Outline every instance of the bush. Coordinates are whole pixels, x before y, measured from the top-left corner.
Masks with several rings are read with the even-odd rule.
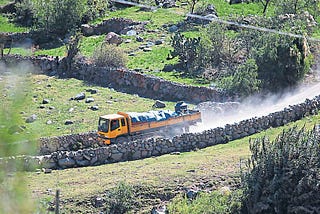
[[[230,76],[226,77],[219,81],[217,85],[218,87],[223,89],[227,92],[231,94],[236,94],[240,96],[247,96],[254,93],[259,91],[260,82],[262,82],[256,77],[258,77],[258,73],[257,72],[258,68],[254,60],[250,59],[248,60],[247,60],[245,64],[239,66],[234,74]]]
[[[103,43],[97,47],[94,51],[93,55],[93,59],[94,63],[98,66],[105,67],[111,67],[116,68],[125,67],[127,62],[127,57],[125,53],[121,48],[116,46],[117,45],[112,45],[104,43]]]
[[[214,214],[218,213],[225,214],[231,213],[236,214],[234,213],[239,213],[241,205],[240,199],[241,193],[239,192],[233,192],[226,194],[219,191],[214,191],[210,193],[200,193],[195,199],[191,200],[185,197],[177,197],[170,203],[168,207],[169,213],[175,213],[179,214],[186,213],[192,213],[196,214],[197,213],[201,214],[205,213],[209,214],[210,213]]]
[[[201,69],[202,65],[200,62],[201,58],[200,53],[200,47],[201,49],[200,42],[200,37],[196,38],[189,38],[179,33],[176,33],[173,37],[171,41],[172,41],[172,46],[174,50],[169,52],[172,57],[179,57],[179,66],[180,64],[182,70],[187,76],[194,77],[201,73]]]
[[[107,213],[118,214],[122,214],[127,212],[133,207],[134,201],[134,197],[133,190],[132,186],[129,185],[124,183],[125,182],[120,182],[117,186],[108,193],[106,198],[107,202]]]
[[[108,5],[108,1],[102,0],[87,0],[87,9],[82,19],[84,20],[81,20],[85,23],[87,22],[103,16],[104,15],[106,10],[107,10]]]
[[[248,163],[247,171],[243,172],[244,192],[244,196],[243,204],[245,213],[320,213],[320,155],[319,130],[314,130],[306,132],[304,128],[300,129],[294,127],[280,134],[273,143],[266,138],[250,141],[250,148],[252,155]]]
[[[320,11],[320,9],[319,2],[315,0],[294,0],[296,1],[288,0],[279,0],[275,2],[275,12],[278,14],[295,14],[302,13],[306,11],[307,11],[313,15],[314,16],[318,16]]]
[[[34,23],[32,22],[34,22],[33,7],[32,0],[23,0],[25,1],[17,2],[15,6],[16,8],[16,14],[14,20],[17,24],[28,27],[31,27]]]
[[[307,39],[291,37],[287,35],[282,35],[242,29],[238,35],[242,42],[241,44],[248,55],[247,57],[255,60],[258,67],[258,77],[261,81],[261,88],[267,90],[274,92],[290,87],[294,86],[302,80],[307,72],[309,71],[312,58],[308,45]],[[267,20],[255,17],[252,17],[251,22],[260,24],[262,27],[273,28],[280,31],[301,34],[308,34],[312,32],[312,27],[306,27],[306,19],[303,20],[297,16],[291,16],[288,18],[278,17]]]
[[[36,23],[37,28],[46,31],[47,33],[51,33],[59,35],[64,35],[69,32],[80,26],[82,17],[86,11],[86,1],[80,0],[54,0],[50,1],[44,0],[33,0],[33,12]]]

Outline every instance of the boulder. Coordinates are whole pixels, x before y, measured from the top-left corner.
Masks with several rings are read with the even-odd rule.
[[[37,119],[37,115],[33,114],[31,116],[27,118],[25,122],[27,123],[31,123],[35,121]]]
[[[50,100],[48,99],[43,99],[42,104],[46,104],[50,103]]]
[[[74,122],[70,120],[66,120],[64,124],[66,125],[70,125],[74,123]]]
[[[78,94],[72,99],[75,100],[81,100],[85,99],[86,96],[84,92],[82,92]]]
[[[154,108],[165,108],[166,106],[166,104],[164,102],[157,100],[156,101],[153,105]]]
[[[143,42],[144,40],[142,37],[138,36],[136,36],[136,41],[139,42]]]
[[[115,153],[111,155],[111,159],[113,159],[115,161],[121,161],[122,159],[123,154],[121,153]]]
[[[98,90],[96,89],[87,89],[86,92],[88,92],[92,94],[97,94],[98,92]]]
[[[81,30],[84,36],[90,36],[94,34],[94,28],[91,26],[87,24],[82,24],[81,26]]]
[[[163,41],[161,40],[156,40],[155,43],[155,45],[159,45],[163,44]]]
[[[186,197],[191,200],[195,199],[197,197],[198,193],[198,191],[193,189],[188,189],[186,192]]]
[[[151,211],[151,214],[164,214],[168,213],[168,210],[167,210],[165,205],[163,205],[161,206],[153,207]]]
[[[173,25],[169,27],[169,32],[171,32],[172,33],[177,31],[178,29],[179,28],[175,25]]]
[[[99,110],[99,107],[95,105],[96,106],[92,106],[89,108],[93,111],[95,111]]]
[[[105,38],[105,42],[109,44],[113,44],[118,46],[119,45],[123,42],[123,39],[117,34],[113,32],[109,32],[106,36]]]
[[[129,30],[126,34],[128,36],[136,36],[137,35],[137,31],[133,30]]]
[[[90,98],[92,97],[88,98],[85,100],[85,103],[90,103],[95,101],[94,98]]]

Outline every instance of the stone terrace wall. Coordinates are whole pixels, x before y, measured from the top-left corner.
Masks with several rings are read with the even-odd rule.
[[[204,131],[200,133],[190,133],[177,136],[172,139],[164,139],[160,138],[143,141],[135,141],[122,144],[96,148],[91,148],[74,151],[60,151],[54,152],[48,155],[33,157],[22,157],[27,165],[31,163],[36,164],[37,167],[42,167],[54,169],[61,169],[73,167],[91,166],[130,160],[134,160],[176,152],[180,152],[189,151],[198,148],[203,148],[218,144],[227,143],[231,140],[237,139],[257,133],[272,127],[278,127],[283,125],[300,119],[308,115],[317,114],[320,108],[320,95],[311,100],[307,100],[303,103],[291,106],[280,111],[261,117],[257,117],[241,121],[241,122],[227,125],[223,128],[220,127]],[[10,162],[11,159],[2,159],[0,162]]]
[[[110,32],[114,32],[118,34],[126,34],[128,30],[135,29],[144,28],[144,25],[148,24],[145,22],[136,22],[130,19],[122,18],[112,18],[110,19],[105,20],[101,23],[96,25],[83,24],[81,27],[82,32],[84,36],[100,35],[109,33]]]
[[[111,70],[104,68],[99,68],[92,66],[80,65],[73,73],[68,75],[71,77],[77,78],[96,83],[103,86],[111,87],[123,92],[137,94],[141,96],[155,99],[172,101],[183,100],[187,102],[196,103],[207,101],[214,101],[219,102],[226,101],[226,95],[214,89],[206,87],[189,86],[168,81],[158,78],[132,71],[122,70]]]
[[[38,68],[42,72],[49,75],[57,75],[61,77],[75,78],[103,86],[111,87],[122,92],[138,94],[139,96],[162,100],[172,101],[183,100],[192,103],[198,103],[206,101],[223,102],[232,100],[232,99],[219,91],[208,87],[194,87],[163,80],[162,78],[153,77],[133,71],[112,69],[97,67],[92,64],[84,63],[80,63],[76,64],[71,72],[66,72],[65,67],[66,69],[64,58],[60,59],[56,57],[24,57],[13,55],[15,56],[5,56],[4,61],[8,63],[16,62],[23,62],[27,61],[30,62]]]
[[[91,148],[95,148],[105,145],[99,143],[96,132],[87,132],[89,133],[84,133],[65,135],[61,136],[49,137],[40,138],[39,141],[39,146],[38,144],[39,149],[38,154],[43,155],[51,154],[52,153],[58,151],[74,151],[82,149]]]

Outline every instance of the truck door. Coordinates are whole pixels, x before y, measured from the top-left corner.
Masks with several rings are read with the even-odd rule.
[[[115,138],[121,135],[124,135],[128,133],[128,129],[124,118],[120,118],[122,119],[115,119],[111,120],[110,131],[110,138]]]
[[[110,138],[115,138],[119,135],[121,135],[121,132],[120,123],[119,119],[113,119],[112,121],[111,119],[110,130]]]

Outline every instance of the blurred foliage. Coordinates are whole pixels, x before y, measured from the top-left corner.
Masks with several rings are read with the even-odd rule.
[[[244,197],[244,212],[253,213],[318,213],[320,210],[319,206],[320,202],[320,146],[319,141],[320,135],[318,125],[313,130],[307,131],[303,128],[299,129],[295,127],[283,131],[275,140],[271,142],[266,137],[250,141],[250,149],[252,154],[243,173]]]
[[[34,208],[31,200],[21,171],[25,169],[25,167],[22,159],[12,158],[12,156],[29,154],[32,153],[35,148],[35,136],[32,134],[33,130],[27,130],[22,119],[21,112],[23,111],[25,102],[24,90],[28,90],[28,85],[26,85],[24,79],[31,66],[26,64],[22,64],[11,67],[0,63],[0,90],[2,91],[0,105],[0,186],[0,213],[31,213]]]

